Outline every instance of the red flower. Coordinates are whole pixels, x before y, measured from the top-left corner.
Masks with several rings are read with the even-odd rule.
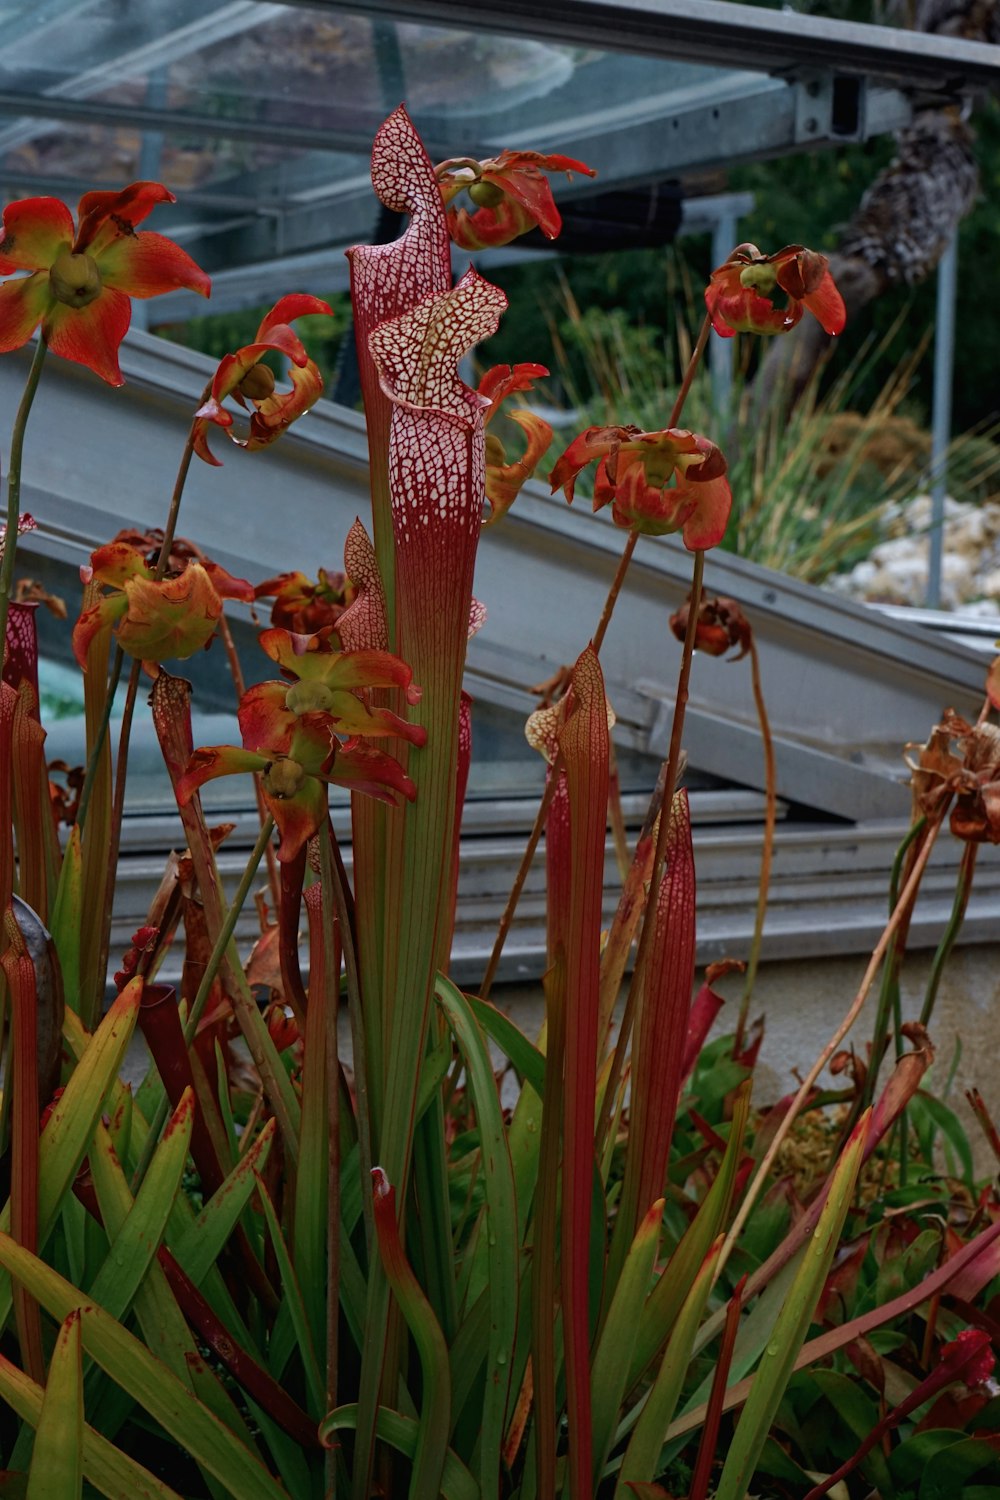
[[[194,449],[205,462],[218,466],[222,462],[214,457],[208,445],[208,423],[222,427],[234,443],[253,452],[270,444],[315,404],[323,389],[322,376],[289,323],[303,315],[322,314],[332,316],[332,309],[323,300],[302,293],[282,297],[262,320],[253,343],[225,356],[218,366],[209,398],[195,413]],[[291,389],[286,392],[276,392],[274,373],[262,360],[271,351],[288,357]],[[245,410],[252,412],[248,437],[241,439],[232,432],[234,417],[221,404],[230,396]]]
[[[131,321],[131,297],[148,298],[184,287],[208,297],[211,280],[180,247],[160,235],[135,228],[158,203],[176,201],[162,184],[140,181],[119,192],[89,192],[80,199],[76,231],[70,211],[60,200],[48,197],[20,200],[5,207],[0,242],[0,275],[30,272],[0,286],[0,353],[21,348],[41,324],[42,337],[55,354],[87,366],[113,386],[124,383],[118,363],[118,349]]]
[[[300,571],[287,572],[267,580],[255,587],[255,599],[274,598],[270,623],[296,633],[309,634],[336,623],[355,597],[355,590],[343,573],[329,573],[320,567],[315,583]]]
[[[599,460],[595,481],[593,505],[595,511],[612,502],[615,524],[653,536],[681,531],[686,548],[700,551],[717,544],[724,535],[731,506],[731,491],[725,476],[727,463],[720,449],[708,439],[680,428],[648,433],[629,427],[591,427],[577,437],[557,462],[550,476],[553,491],[562,486],[568,501],[572,502],[576,477],[592,461]]]
[[[91,566],[80,570],[85,582],[95,579],[112,590],[82,612],[73,630],[73,651],[84,671],[90,642],[102,629],[116,626],[116,642],[130,655],[146,661],[189,657],[210,641],[222,612],[224,597],[253,602],[253,586],[244,580],[235,579],[217,564],[189,561],[179,572],[157,581],[153,567],[146,560],[141,549],[128,541],[117,539],[92,553]]]
[[[537,226],[550,241],[558,236],[562,223],[545,172],[581,173],[593,178],[595,171],[579,161],[560,155],[546,155],[533,151],[502,150],[497,158],[480,162],[469,158],[449,159],[435,168],[446,208],[449,232],[455,243],[468,250],[504,245]],[[473,213],[451,206],[454,199],[465,190],[476,207]]]
[[[747,655],[752,646],[752,629],[736,600],[723,597],[709,597],[702,593],[695,630],[694,649],[719,658],[732,648],[738,653],[730,659],[736,661]],[[669,623],[674,637],[683,642],[686,636],[690,611],[690,597],[670,618]]]
[[[503,444],[494,434],[488,433],[485,442],[486,452],[485,489],[491,509],[483,524],[492,524],[506,514],[525,481],[530,478],[552,440],[552,428],[544,419],[524,408],[517,408],[505,414],[522,428],[527,440],[524,457],[508,464]],[[489,424],[509,395],[515,392],[532,390],[534,379],[548,375],[548,370],[541,365],[524,363],[513,366],[496,366],[488,370],[479,383],[478,393],[491,403],[484,410],[484,427]]]
[[[829,271],[827,257],[798,245],[789,246],[770,256],[764,256],[754,244],[745,243],[734,250],[727,261],[713,272],[705,292],[706,305],[716,332],[727,338],[738,332],[774,334],[788,331],[800,321],[805,307],[814,315],[829,335],[842,333],[847,318],[844,303]],[[777,289],[787,294],[786,307],[776,308],[771,298]]]
[[[263,794],[281,835],[278,858],[290,861],[327,816],[327,784],[338,784],[394,804],[397,794],[413,800],[414,785],[394,758],[359,741],[363,738],[403,737],[419,747],[426,742],[426,731],[385,709],[369,707],[365,700],[366,689],[393,686],[403,689],[410,702],[419,700],[419,690],[412,687],[410,669],[393,654],[377,650],[336,651],[330,644],[331,626],[312,636],[298,636],[279,628],[263,632],[260,641],[265,650],[294,681],[268,681],[253,686],[243,695],[238,712],[243,747],[219,746],[196,750],[176,788],[182,806],[199,786],[216,777],[248,771],[261,773]]]

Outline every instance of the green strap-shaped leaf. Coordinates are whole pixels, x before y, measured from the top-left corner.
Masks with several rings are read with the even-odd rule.
[[[744,1500],[760,1454],[809,1327],[845,1221],[862,1158],[870,1111],[864,1112],[837,1163],[824,1207],[810,1242],[800,1252],[796,1274],[775,1323],[729,1449],[716,1495],[716,1500]]]
[[[49,1367],[43,1403],[39,1416],[27,1491],[28,1500],[81,1500],[83,1481],[83,1412],[81,1344],[78,1312],[71,1312],[63,1323],[56,1341]]]
[[[288,1500],[287,1492],[274,1480],[254,1453],[196,1399],[163,1362],[154,1358],[146,1348],[100,1307],[87,1301],[75,1287],[4,1234],[0,1234],[0,1263],[60,1322],[79,1307],[83,1349],[171,1435],[175,1441],[239,1500]]]
[[[81,1449],[82,1472],[88,1482],[110,1500],[183,1500],[180,1495],[114,1446],[105,1438],[85,1423],[82,1428]],[[44,1390],[0,1354],[0,1396],[22,1420],[37,1428],[40,1422],[45,1395]],[[63,1492],[48,1490],[45,1499],[50,1500]]]
[[[625,1260],[597,1346],[592,1364],[591,1377],[593,1409],[594,1482],[595,1491],[609,1449],[627,1384],[638,1329],[641,1323],[657,1250],[665,1200],[661,1198],[652,1205],[640,1223]]]
[[[714,1240],[727,1224],[750,1105],[750,1079],[736,1093],[728,1143],[718,1172],[694,1219],[685,1233],[650,1296],[637,1334],[631,1379],[637,1379],[666,1339]]]
[[[722,1241],[719,1235],[699,1270],[679,1312],[652,1388],[642,1409],[624,1457],[614,1495],[614,1500],[632,1500],[631,1483],[637,1481],[648,1483],[653,1479],[661,1448],[679,1399],[690,1360],[696,1333],[711,1289]]]
[[[255,1172],[263,1172],[275,1134],[275,1120],[271,1118],[224,1181],[181,1236],[175,1239],[168,1234],[168,1245],[175,1258],[195,1285],[199,1285],[216,1261],[234,1229],[256,1186]]]
[[[489,1301],[489,1333],[485,1352],[486,1370],[479,1449],[479,1469],[483,1494],[489,1493],[496,1483],[505,1426],[516,1331],[519,1293],[518,1256],[519,1237],[514,1179],[492,1063],[484,1034],[477,1023],[471,1002],[447,978],[438,975],[436,996],[454,1034],[465,1065],[478,1123],[483,1178],[486,1200],[484,1212]]]
[[[375,1435],[379,1440],[387,1443],[411,1460],[417,1448],[419,1425],[416,1420],[379,1407],[375,1425]],[[450,1448],[445,1458],[440,1487],[440,1494],[444,1500],[480,1500],[481,1491],[472,1475]],[[321,1437],[325,1443],[339,1430],[356,1428],[358,1409],[356,1402],[338,1408],[327,1416],[320,1429]]]
[[[263,1180],[258,1177],[257,1187],[274,1250],[289,1315],[304,1367],[309,1397],[309,1412],[318,1419],[324,1411],[324,1387],[299,1283],[275,1211]]]
[[[108,1254],[90,1287],[88,1295],[117,1319],[123,1318],[148,1271],[164,1232],[172,1204],[180,1186],[192,1133],[194,1105],[193,1091],[186,1088],[168,1122],[163,1136],[133,1204],[119,1232],[113,1236]]]
[[[63,857],[50,924],[51,935],[58,955],[65,996],[68,1004],[76,1010],[79,1004],[83,869],[80,832],[77,825],[71,831]]]
[[[543,1053],[525,1036],[510,1018],[491,1003],[476,996],[468,995],[467,999],[476,1020],[503,1052],[524,1082],[528,1082],[540,1098],[544,1089],[545,1058]]]
[[[141,979],[130,983],[116,999],[78,1062],[61,1097],[57,1101],[39,1142],[38,1245],[42,1250],[55,1223],[63,1198],[70,1191],[108,1094],[116,1080],[135,1025],[141,992]],[[12,1288],[8,1275],[0,1275],[0,1327],[6,1322],[12,1307]],[[9,1233],[11,1221],[9,1201],[0,1214],[0,1232]]]

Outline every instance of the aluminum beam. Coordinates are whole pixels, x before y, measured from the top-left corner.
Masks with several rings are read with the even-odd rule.
[[[1000,48],[956,38],[795,13],[722,0],[549,0],[542,6],[535,0],[505,0],[501,6],[484,6],[476,0],[350,0],[352,12],[401,21],[448,26],[460,30],[524,36],[568,46],[587,46],[668,59],[742,68],[751,57],[756,67],[781,74],[813,69],[821,62],[825,69],[861,75],[892,85],[950,91],[974,87],[994,90],[1000,82]],[[294,0],[312,10],[337,13],[345,8],[338,0]]]
[[[885,816],[903,810],[872,796],[897,797],[904,743],[924,739],[946,704],[969,716],[978,713],[985,676],[982,656],[946,639],[715,550],[707,560],[706,587],[740,600],[756,630],[773,733],[789,748],[779,759],[779,793],[788,800],[840,815]],[[45,528],[29,544],[68,564],[84,561],[89,550],[127,522],[161,525],[183,432],[213,362],[143,334],[131,334],[122,348],[127,387],[111,393],[87,371],[53,360],[40,389],[25,451],[26,502]],[[530,485],[502,526],[486,530],[480,549],[475,592],[490,612],[487,627],[471,643],[470,662],[479,695],[506,706],[526,705],[529,687],[576,657],[589,638],[621,550],[622,535],[603,514],[596,516]],[[180,525],[233,572],[257,579],[273,572],[278,549],[282,565],[314,571],[318,561],[336,569],[346,534],[356,515],[367,513],[367,445],[361,416],[324,402],[268,453],[248,455],[215,440],[224,468],[192,467]],[[667,616],[688,593],[691,559],[675,538],[641,541],[601,655],[612,699],[632,747],[659,752],[657,717],[672,697],[680,648],[667,629]],[[697,657],[691,681],[692,734],[704,723],[705,745],[729,779],[759,789],[762,772],[748,667]],[[0,361],[0,405],[16,406],[27,358],[22,353]],[[136,480],[135,454],[142,454],[142,481]],[[539,600],[545,600],[544,630],[539,628]],[[59,443],[41,441],[51,431],[62,435]]]

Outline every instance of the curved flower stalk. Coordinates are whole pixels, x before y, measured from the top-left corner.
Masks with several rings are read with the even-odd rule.
[[[219,426],[236,445],[252,452],[271,444],[314,405],[324,390],[321,373],[290,324],[299,317],[310,315],[333,315],[330,306],[319,298],[301,293],[282,297],[262,320],[252,343],[223,358],[215,374],[208,399],[196,411],[192,438],[194,450],[205,462],[218,467],[222,462],[213,455],[208,442],[209,423]],[[274,373],[264,360],[272,352],[288,358],[290,389],[284,392],[277,390]],[[222,404],[229,397],[251,414],[248,435],[242,439],[233,431],[234,417]]]
[[[456,244],[467,250],[502,246],[537,227],[548,240],[556,239],[563,224],[546,173],[565,172],[570,180],[573,173],[594,177],[597,173],[581,161],[562,155],[550,155],[528,150],[503,150],[496,158],[479,161],[469,158],[448,159],[435,168],[443,201],[448,210],[447,219],[449,233]],[[453,206],[455,199],[465,191],[475,206],[474,212]]]
[[[686,548],[697,552],[717,545],[724,535],[731,507],[731,492],[726,475],[726,461],[720,449],[708,439],[686,430],[669,428],[658,432],[644,432],[633,426],[587,428],[562,454],[549,476],[553,492],[561,486],[568,502],[572,503],[576,478],[589,463],[597,461],[593,505],[595,512],[611,502],[613,518],[618,526],[655,536],[681,531]]]
[[[829,335],[841,334],[846,322],[845,306],[823,255],[799,245],[791,245],[767,257],[749,241],[735,248],[726,262],[713,271],[704,298],[715,332],[728,339],[738,332],[766,335],[787,332],[801,320],[804,310],[810,311]],[[778,291],[786,295],[786,307],[775,307],[773,298]]]
[[[521,459],[508,464],[502,442],[492,432],[486,435],[486,465],[485,488],[490,510],[483,524],[490,525],[503,517],[516,498],[524,482],[531,477],[552,441],[552,427],[543,418],[524,408],[517,408],[504,414],[523,429],[526,440],[526,449]],[[532,390],[534,379],[548,375],[548,370],[541,365],[525,363],[512,366],[497,366],[487,371],[479,383],[478,393],[490,402],[484,413],[484,425],[488,426],[508,396],[516,392]]]
[[[209,643],[221,617],[224,598],[253,602],[253,585],[233,577],[216,564],[190,560],[174,575],[161,578],[134,541],[117,539],[92,553],[90,566],[80,570],[84,583],[96,582],[110,591],[84,610],[73,629],[73,650],[81,669],[85,671],[90,643],[103,629],[113,630],[118,647],[137,660],[185,659]]]
[[[44,342],[59,356],[87,366],[113,386],[123,384],[117,352],[131,321],[131,297],[150,298],[183,287],[208,297],[211,280],[179,246],[157,233],[136,229],[158,203],[176,201],[163,185],[143,180],[119,192],[97,191],[84,194],[79,203],[77,229],[69,209],[60,200],[47,197],[22,200],[6,206],[0,238],[0,275],[29,272],[0,286],[0,353],[23,347],[40,325]]]

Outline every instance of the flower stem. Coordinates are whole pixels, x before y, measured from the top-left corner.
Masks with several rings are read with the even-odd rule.
[[[25,431],[37,388],[47,348],[44,338],[39,335],[12,431],[8,485],[6,527],[0,573],[0,663],[6,655],[6,628],[12,589],[20,510],[21,473]]]
[[[125,796],[130,735],[142,663],[136,658],[131,665],[124,703],[115,773],[114,795],[109,840],[107,891],[114,892],[120,846]],[[161,582],[167,570],[182,497],[194,450],[196,422],[193,418],[187,437],[176,474],[163,536],[154,570],[154,578]],[[110,943],[112,911],[110,901],[104,919],[101,945],[96,973],[101,976],[106,974]],[[95,763],[100,753],[111,714],[111,704],[109,700],[92,756]],[[210,382],[203,391],[199,406],[207,400],[211,390]]]
[[[190,1048],[227,949],[274,827],[273,820],[269,817],[261,829],[210,955],[183,1028],[184,1043]],[[132,1187],[134,1192],[143,1178],[154,1153],[169,1111],[169,1101],[165,1098],[161,1103],[151,1124],[145,1145],[134,1175]]]
[[[741,1050],[755,978],[759,962],[769,890],[776,820],[776,771],[774,747],[760,679],[759,658],[755,641],[751,638],[750,650],[752,687],[758,714],[764,753],[766,804],[764,835],[761,856],[758,897],[754,929],[734,1039],[733,1055],[737,1056]]]
[[[561,765],[561,757],[557,757],[547,782],[531,833],[498,926],[498,931],[479,992],[484,1000],[489,995],[522,891],[533,861],[547,817]],[[633,528],[630,532],[610,586],[592,641],[595,653],[599,654],[638,541],[639,532]],[[680,418],[711,331],[711,318],[705,316],[671,412],[668,425],[673,428]],[[668,796],[672,796],[673,786],[668,782]],[[703,569],[703,553],[697,553],[699,557]]]

